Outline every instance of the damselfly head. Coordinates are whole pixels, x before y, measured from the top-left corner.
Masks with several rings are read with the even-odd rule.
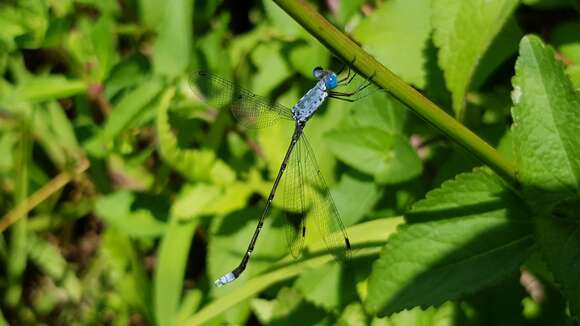
[[[313,71],[313,76],[318,79],[320,80],[324,80],[325,85],[327,90],[328,89],[332,89],[336,87],[338,82],[337,79],[337,75],[333,72],[328,70],[324,70],[324,69],[320,67],[316,67]]]
[[[318,66],[313,69],[313,75],[315,78],[320,80],[320,79],[324,77],[326,73],[323,68]]]

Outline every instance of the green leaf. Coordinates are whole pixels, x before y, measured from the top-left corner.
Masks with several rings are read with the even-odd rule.
[[[434,43],[439,49],[439,63],[443,70],[447,86],[452,94],[453,109],[458,116],[463,111],[465,95],[469,89],[473,76],[481,59],[512,13],[518,2],[517,0],[467,0],[463,1],[447,0],[434,0],[432,6],[434,33]]]
[[[364,128],[353,128],[334,131],[327,133],[326,137],[331,151],[342,161],[360,171],[374,176],[375,180],[380,183],[399,183],[410,179],[418,175],[421,171],[421,162],[415,151],[403,135],[389,133],[373,127],[366,127]]]
[[[529,6],[540,8],[563,8],[571,6],[574,2],[576,0],[522,0],[522,3]]]
[[[460,324],[462,320],[460,310],[452,303],[448,302],[437,308],[431,307],[425,310],[419,308],[419,307],[409,310],[405,310],[382,319],[375,318],[372,324],[373,326],[406,325],[436,325],[441,326],[448,325],[450,326]]]
[[[345,308],[337,322],[336,325],[341,326],[364,325],[368,325],[367,317],[361,304],[357,302],[352,303]]]
[[[315,305],[323,308],[327,311],[331,311],[340,307],[341,303],[351,301],[356,295],[351,291],[346,291],[341,285],[341,280],[345,278],[344,271],[338,263],[332,263],[317,269],[305,272],[299,277],[295,283],[295,288],[301,291],[305,299],[311,302]],[[350,294],[352,297],[348,297]]]
[[[549,266],[556,280],[560,285],[565,296],[569,300],[570,314],[577,319],[580,315],[580,275],[578,271],[580,268],[580,226],[578,223],[578,210],[575,210],[576,220],[559,220],[550,216],[536,218],[536,230],[543,255]]]
[[[469,89],[479,89],[498,68],[504,62],[515,55],[518,49],[518,44],[523,35],[523,33],[518,24],[514,16],[508,18],[501,29],[497,34],[477,64],[476,70],[473,73],[472,80]]]
[[[157,256],[158,262],[154,277],[154,306],[156,322],[160,325],[175,325],[179,309],[179,305],[183,288],[185,269],[188,259],[188,254],[194,231],[198,223],[196,219],[185,222],[176,217],[171,217],[169,225],[161,242]]]
[[[369,281],[369,290],[366,307],[369,312],[383,316],[418,306],[435,306],[482,289],[516,272],[533,248],[532,225],[527,207],[499,178],[483,169],[461,175],[454,180],[444,183],[441,188],[431,191],[424,200],[417,202],[406,216],[410,224],[402,226],[386,245],[374,265]]]
[[[254,86],[253,88],[256,94],[265,95],[278,86],[287,78],[291,76],[292,72],[284,59],[281,55],[282,49],[282,44],[278,42],[270,42],[260,45],[252,52],[251,59],[258,68],[258,72],[254,76],[253,80]]]
[[[426,77],[424,68],[425,60],[425,51],[431,30],[430,19],[431,15],[430,4],[428,0],[392,0],[385,3],[362,21],[353,32],[354,38],[362,44],[363,48],[375,57],[404,80],[420,88],[425,87]]]
[[[97,60],[95,64],[98,66],[93,68],[95,72],[95,79],[101,82],[107,78],[111,69],[117,62],[119,58],[118,54],[116,50],[117,39],[115,31],[115,26],[112,17],[106,15],[102,15],[93,26],[91,35],[95,56]]]
[[[33,103],[59,99],[73,96],[78,94],[85,93],[87,89],[87,85],[84,81],[67,79],[66,77],[58,75],[49,75],[45,76],[36,76],[27,80],[22,83],[18,84],[13,93],[7,96],[9,103],[17,103],[21,101],[25,101]],[[11,104],[4,104],[8,106]]]
[[[27,252],[30,259],[43,273],[51,277],[56,281],[60,281],[63,277],[67,268],[67,263],[63,256],[60,253],[57,247],[32,233],[28,233]]]
[[[545,191],[576,196],[580,183],[580,117],[577,112],[580,105],[580,97],[565,74],[560,63],[556,61],[554,51],[542,43],[540,39],[534,36],[527,36],[520,42],[520,55],[516,64],[516,75],[513,80],[514,89],[512,96],[514,103],[512,110],[514,122],[512,128],[515,154],[520,178],[526,188],[538,206],[547,201],[563,199],[558,194],[546,195]]]
[[[346,122],[351,124],[355,127],[375,127],[384,131],[394,133],[402,133],[407,119],[407,108],[400,102],[388,94],[381,91],[377,91],[366,98],[360,100],[354,105],[350,107],[351,115],[346,118]]]
[[[326,317],[327,313],[323,310],[317,308],[305,301],[303,297],[299,291],[293,288],[283,287],[278,292],[275,300],[268,301],[256,299],[252,301],[252,306],[261,323],[265,325],[271,324],[280,325],[316,325]]]
[[[149,280],[149,276],[144,269],[145,267],[142,262],[142,257],[138,254],[138,250],[129,237],[114,228],[107,228],[102,236],[100,250],[98,251],[99,259],[95,262],[96,268],[108,270],[105,275],[98,274],[101,277],[106,276],[111,287],[116,289],[115,295],[119,296],[119,300],[125,305],[136,308],[151,321],[152,319],[152,306],[151,285]],[[83,286],[84,296],[89,291],[89,287]]]
[[[338,7],[336,14],[336,18],[340,23],[343,27],[347,22],[355,16],[355,15],[367,1],[365,0],[352,0],[350,1],[343,1],[337,2]]]
[[[263,0],[262,2],[265,11],[270,23],[280,32],[289,36],[296,36],[302,33],[302,27],[294,20],[284,12],[281,8],[271,1],[267,0]]]
[[[4,28],[4,20],[8,21],[8,34],[13,37],[16,44],[21,48],[34,49],[39,48],[43,45],[44,39],[49,23],[49,18],[48,7],[46,1],[28,0],[17,1],[16,7],[6,5],[0,8],[0,22]]]
[[[150,210],[144,209],[132,210],[131,207],[135,200],[135,195],[128,191],[119,191],[97,199],[95,206],[95,213],[101,218],[109,224],[125,234],[136,237],[155,237],[165,233],[166,224],[154,218]]]
[[[139,6],[139,13],[141,20],[145,26],[154,29],[159,26],[159,22],[163,20],[167,5],[162,2],[154,0],[138,0]]]
[[[196,311],[202,302],[203,297],[203,293],[201,289],[196,288],[189,290],[184,294],[177,317],[180,325],[184,319],[185,320],[190,313]]]
[[[198,64],[202,63],[201,69],[208,71],[226,78],[229,78],[232,74],[232,68],[230,62],[230,57],[233,60],[239,60],[243,61],[248,54],[245,52],[240,54],[241,58],[239,57],[233,59],[231,53],[235,50],[226,51],[224,46],[230,47],[229,40],[227,45],[223,44],[229,33],[228,26],[230,22],[227,16],[224,15],[219,17],[219,20],[212,23],[213,27],[211,32],[196,40],[196,49],[199,49],[200,57],[197,61]],[[249,53],[255,46],[255,45],[248,50]],[[251,39],[251,36],[244,36]]]
[[[289,49],[288,58],[292,68],[300,73],[307,78],[312,78],[312,71],[315,66],[328,67],[330,59],[328,51],[315,39],[307,33],[303,38],[294,43]],[[304,60],[304,58],[309,58],[308,60]]]
[[[233,171],[224,163],[217,160],[213,151],[208,149],[193,150],[189,149],[183,149],[178,146],[177,138],[172,131],[168,116],[168,110],[175,93],[175,88],[170,88],[162,94],[157,111],[157,119],[156,123],[159,142],[158,146],[160,154],[164,161],[190,181],[210,181],[217,184],[230,184],[235,178]]]
[[[244,208],[248,199],[252,192],[250,187],[238,182],[230,184],[220,187],[215,185],[201,184],[185,187],[180,193],[176,199],[172,207],[172,215],[182,219],[186,219],[195,216],[221,214],[226,214]]]
[[[332,197],[336,204],[344,224],[347,226],[355,224],[363,218],[365,214],[369,212],[379,199],[382,193],[372,179],[349,173],[343,173],[339,183],[331,190]]]
[[[105,142],[113,141],[123,131],[136,119],[138,118],[152,101],[157,98],[159,93],[162,89],[163,85],[158,79],[152,79],[149,81],[144,83],[132,91],[128,93],[115,105],[111,114],[108,118],[103,129],[103,137]]]
[[[192,44],[192,30],[193,0],[168,0],[165,5],[163,19],[157,23],[158,28],[157,31],[158,34],[154,44],[153,65],[156,74],[166,75],[170,77],[175,77],[185,73],[188,66],[191,54]]]

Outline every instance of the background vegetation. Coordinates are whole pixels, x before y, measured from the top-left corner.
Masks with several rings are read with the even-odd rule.
[[[580,237],[578,230],[580,83],[580,6],[576,0],[465,0],[312,1],[317,10],[395,73],[460,120],[516,164],[521,186],[508,185],[464,150],[405,109],[405,105],[380,91],[354,104],[332,101],[308,124],[307,131],[354,246],[354,258],[347,264],[338,264],[325,254],[316,254],[321,244],[309,243],[308,255],[298,260],[289,259],[277,207],[267,222],[247,272],[233,284],[217,289],[212,281],[239,263],[289,140],[292,124],[251,131],[239,127],[227,111],[210,107],[197,97],[187,81],[194,70],[203,69],[243,84],[246,88],[290,106],[312,85],[311,71],[315,65],[337,69],[343,64],[271,1],[115,0],[11,0],[0,3],[0,243],[0,325],[55,324],[342,324],[347,325],[486,324],[573,324],[580,311]]]

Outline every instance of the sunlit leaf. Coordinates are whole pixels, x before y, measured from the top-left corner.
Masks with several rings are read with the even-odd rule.
[[[418,175],[421,171],[421,162],[415,151],[404,137],[400,135],[386,132],[376,128],[368,127],[364,128],[354,128],[334,131],[327,134],[327,138],[330,148],[337,157],[344,162],[360,171],[374,176],[375,180],[380,183],[396,183],[408,180]]]
[[[156,23],[157,31],[157,37],[155,41],[154,48],[153,63],[154,71],[158,74],[166,75],[170,77],[175,77],[185,72],[188,66],[190,58],[192,46],[192,37],[191,28],[192,24],[193,4],[193,0],[171,0],[166,2],[163,10],[163,16],[160,21]]]
[[[514,123],[512,127],[514,146],[520,177],[527,189],[533,192],[541,191],[536,197],[538,205],[551,198],[546,196],[545,191],[577,196],[580,185],[580,142],[577,136],[580,132],[580,117],[577,113],[577,109],[580,105],[580,96],[564,73],[561,64],[555,60],[553,50],[542,43],[537,37],[527,36],[520,42],[520,56],[516,65],[516,75],[513,80],[514,90],[511,96],[514,102],[513,113]],[[552,195],[558,198],[562,199],[557,195]]]
[[[383,3],[379,8],[366,17],[362,21],[353,32],[354,37],[362,44],[363,48],[378,59],[387,67],[406,81],[415,85],[420,88],[425,87],[425,73],[424,69],[425,57],[424,53],[431,30],[431,15],[430,0],[395,0]]]
[[[454,111],[459,114],[463,111],[465,94],[469,89],[473,76],[480,61],[512,13],[517,4],[517,0],[468,0],[464,1],[442,0],[434,0],[432,5],[434,33],[434,43],[439,49],[439,63],[444,72],[447,88],[451,91]]]
[[[170,219],[169,225],[163,237],[157,254],[158,266],[155,271],[154,278],[154,306],[156,322],[160,325],[174,325],[176,321],[180,301],[181,297],[186,264],[189,250],[194,230],[198,223],[196,219],[190,220],[185,222],[176,217]]]
[[[132,210],[130,206],[134,203],[135,197],[131,192],[125,191],[120,191],[101,198],[95,203],[95,209],[98,216],[115,227],[120,231],[128,235],[137,237],[148,236],[158,236],[164,233],[166,225],[163,222],[156,220],[150,211],[142,209],[138,210]]]

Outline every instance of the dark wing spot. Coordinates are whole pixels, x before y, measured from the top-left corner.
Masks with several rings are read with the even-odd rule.
[[[295,212],[288,212],[284,215],[286,215],[286,219],[289,224],[294,228],[294,230],[298,231],[301,225],[302,221],[305,217],[305,214],[302,212],[293,213]],[[301,231],[305,232],[304,230]]]

